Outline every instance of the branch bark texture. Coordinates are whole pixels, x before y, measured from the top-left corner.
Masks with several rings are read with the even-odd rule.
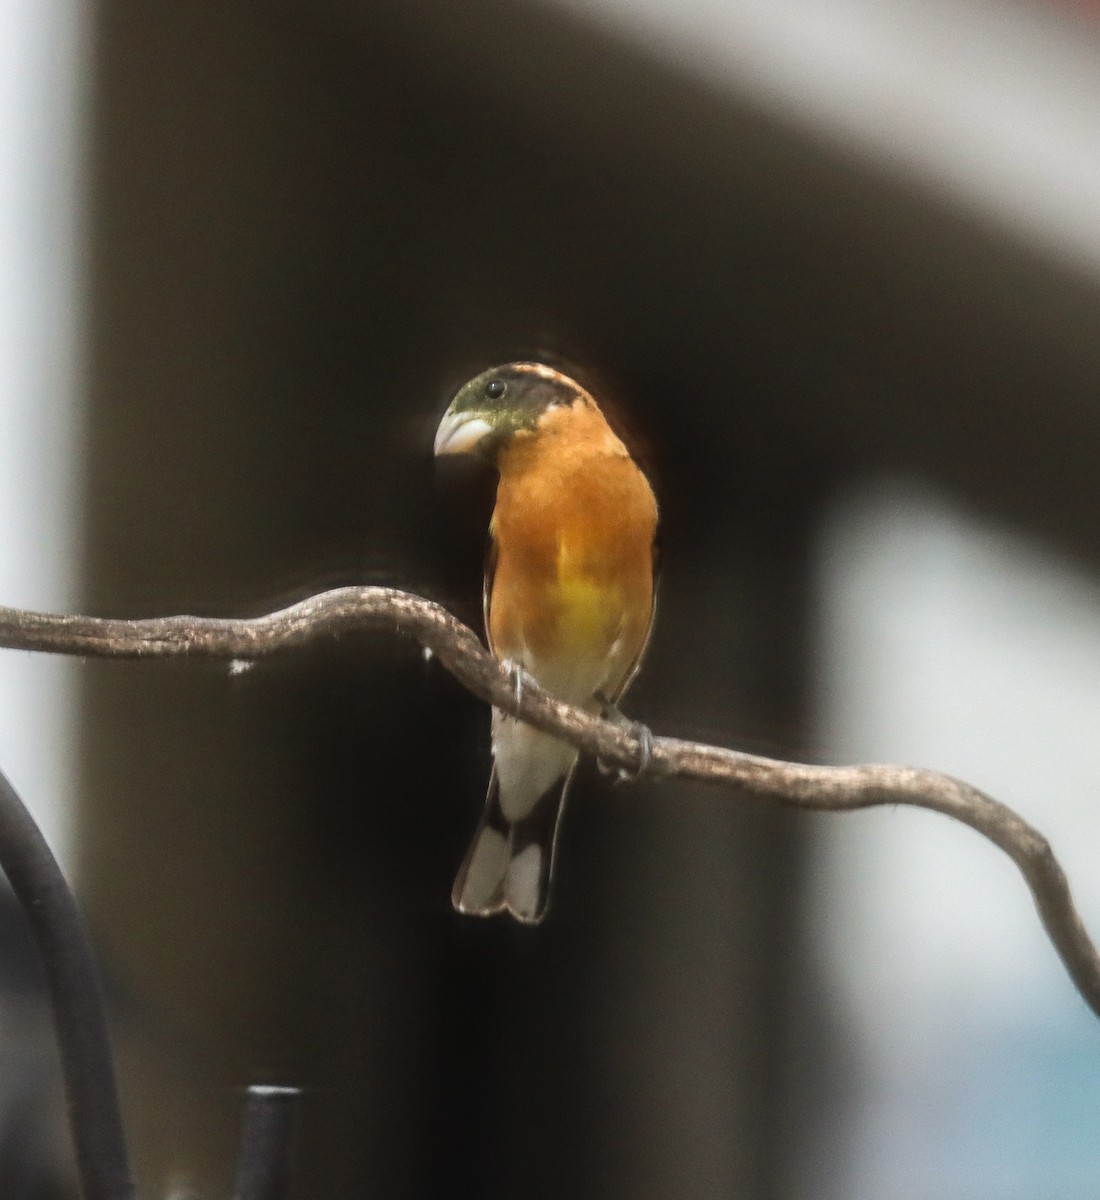
[[[477,697],[612,764],[634,771],[645,759],[645,749],[636,731],[559,702],[527,680],[518,698],[512,675],[483,646],[477,635],[440,605],[422,597],[390,588],[363,586],[325,591],[284,609],[255,618],[227,619],[185,616],[132,620],[49,614],[0,607],[0,647],[82,656],[132,659],[176,657],[251,661],[293,646],[360,630],[407,634],[431,651],[457,680]],[[957,819],[993,842],[1013,860],[1030,888],[1043,926],[1085,1002],[1100,1016],[1100,958],[1080,919],[1066,878],[1046,839],[1011,809],[965,783],[934,771],[889,765],[815,766],[774,760],[721,747],[667,737],[653,737],[646,776],[694,780],[803,809],[841,811],[900,804],[933,810]]]

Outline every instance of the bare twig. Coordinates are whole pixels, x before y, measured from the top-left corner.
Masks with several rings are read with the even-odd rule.
[[[0,647],[102,657],[195,657],[249,660],[313,640],[362,629],[407,633],[429,649],[454,676],[476,696],[606,761],[631,769],[643,762],[645,749],[636,731],[558,702],[531,682],[525,683],[518,704],[512,675],[485,650],[475,634],[438,604],[409,593],[381,587],[352,587],[321,593],[288,608],[257,618],[239,620],[177,617],[127,621],[45,614],[0,607]],[[1067,880],[1046,839],[1012,810],[965,783],[932,771],[886,765],[823,767],[777,761],[705,744],[658,736],[652,740],[647,775],[701,781],[808,810],[842,811],[897,804],[931,809],[955,818],[991,840],[1015,862],[1031,890],[1041,921],[1079,992],[1100,1017],[1100,959],[1076,911]]]

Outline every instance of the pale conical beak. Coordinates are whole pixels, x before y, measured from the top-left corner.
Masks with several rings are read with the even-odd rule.
[[[436,432],[433,452],[436,456],[468,453],[475,449],[485,436],[493,432],[493,426],[477,413],[448,411],[443,417]]]

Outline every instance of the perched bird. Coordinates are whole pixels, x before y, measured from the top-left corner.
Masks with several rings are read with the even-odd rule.
[[[484,588],[485,624],[493,655],[529,675],[555,698],[597,712],[612,710],[637,671],[649,638],[654,608],[654,547],[658,509],[649,483],[586,390],[568,376],[537,362],[517,362],[486,370],[461,388],[444,414],[435,437],[435,455],[481,453],[497,465],[499,477]],[[559,821],[579,753],[572,747],[495,709],[492,718],[493,767],[484,813],[453,887],[452,900],[458,911],[485,916],[506,911],[523,923],[538,924],[546,914]]]

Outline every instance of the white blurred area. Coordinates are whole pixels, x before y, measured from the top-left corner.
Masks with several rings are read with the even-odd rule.
[[[936,814],[898,808],[818,820],[818,874],[807,907],[825,1002],[844,1034],[847,1067],[861,1082],[842,1138],[850,1142],[836,1195],[898,1200],[930,1196],[1092,1198],[1100,1184],[1100,1032],[1044,935],[1025,884],[1006,856],[968,829]],[[918,488],[895,484],[868,488],[838,506],[820,551],[820,703],[823,743],[832,761],[887,761],[934,767],[965,779],[1012,806],[1048,836],[1071,881],[1087,928],[1100,926],[1100,582],[1042,548],[985,523]]]
[[[984,221],[1040,244],[1063,259],[1100,270],[1100,36],[1088,0],[642,0],[552,0],[557,5],[599,21],[700,78],[816,132],[823,140],[892,170],[979,213]]]
[[[77,0],[0,0],[0,605],[73,611],[77,571],[74,524],[79,458],[79,334],[78,191],[81,93],[84,66],[81,55],[82,12]],[[69,856],[69,811],[72,785],[73,681],[78,665],[44,656],[0,651],[0,765],[36,816],[63,863]]]

